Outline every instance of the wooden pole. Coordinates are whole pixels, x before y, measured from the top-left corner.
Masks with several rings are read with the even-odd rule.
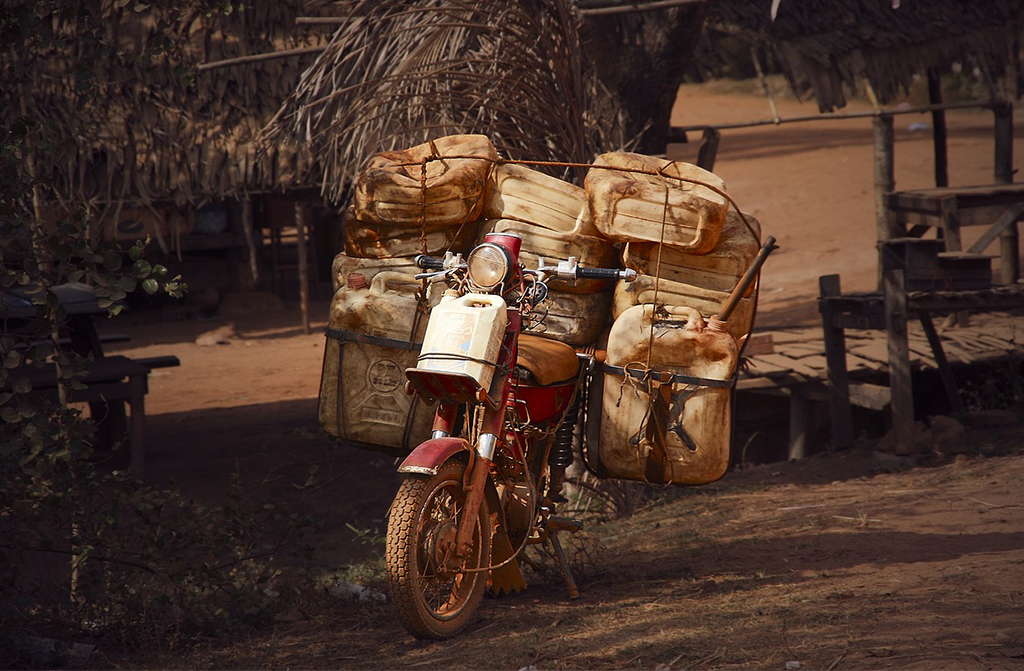
[[[258,284],[259,276],[255,242],[254,237],[254,225],[253,204],[251,198],[245,198],[242,202],[242,225],[248,253],[249,267],[253,290]]]
[[[702,168],[709,171],[713,171],[721,134],[717,129],[711,128],[705,128],[703,132],[701,144],[699,148],[697,160],[697,165]]]
[[[947,131],[945,113],[943,109],[937,108],[932,111],[933,131],[935,187],[945,187],[949,186],[948,175]],[[938,70],[934,69],[928,69],[928,80],[929,102],[934,106],[941,106],[943,101],[942,97],[941,80]]]
[[[819,277],[820,300],[819,306],[822,316],[825,353],[827,366],[828,396],[831,421],[831,441],[829,447],[830,452],[850,447],[853,443],[851,406],[850,402],[848,372],[846,360],[845,330],[837,321],[836,312],[827,299],[841,296],[840,275],[828,275]]]
[[[894,168],[894,141],[893,116],[886,114],[875,115],[873,120],[874,142],[874,158],[876,221],[877,239],[879,244],[896,236],[893,214],[888,206],[888,195],[895,189]],[[881,288],[881,261],[879,261],[879,285]]]
[[[907,308],[904,271],[900,269],[885,269],[883,273],[883,291],[887,336],[890,384],[892,400],[892,421],[896,442],[895,452],[900,455],[909,455],[914,452],[915,442],[914,408],[907,325]]]
[[[307,242],[306,237],[307,225],[310,215],[308,206],[298,200],[295,205],[295,220],[297,232],[297,248],[298,254],[300,301],[302,314],[303,332],[308,335],[310,331],[309,305],[308,268]]]
[[[995,118],[994,130],[995,134],[995,183],[1000,184],[1008,184],[1013,182],[1013,103],[1006,102],[994,108]],[[1019,239],[1018,226],[1015,221],[1007,227],[1000,236],[1001,279],[1004,284],[1015,284],[1020,276],[1019,257]]]

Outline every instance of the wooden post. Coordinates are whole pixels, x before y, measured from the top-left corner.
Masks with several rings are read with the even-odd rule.
[[[307,227],[310,216],[309,207],[300,201],[296,201],[295,208],[295,220],[297,232],[297,245],[299,272],[300,301],[302,314],[303,333],[310,334],[308,270]]]
[[[873,117],[875,190],[877,239],[879,243],[897,236],[894,217],[888,206],[887,197],[895,188],[894,171],[894,135],[892,115],[880,114]],[[881,261],[879,261],[879,285],[881,288]]]
[[[944,241],[945,239],[945,251],[950,252],[962,251],[959,213],[957,199],[955,196],[944,197],[940,201],[940,215]]]
[[[820,298],[819,305],[822,317],[827,372],[832,441],[829,446],[830,453],[853,445],[851,408],[850,403],[848,374],[846,360],[845,331],[842,326],[838,325],[835,311],[828,302],[829,297],[841,296],[840,278],[838,274],[819,277]]]
[[[902,455],[913,454],[915,445],[914,407],[907,326],[907,311],[904,270],[900,269],[887,269],[883,269],[883,291],[887,337],[891,396],[892,396],[892,421],[896,442],[896,453]]]
[[[254,289],[258,284],[259,278],[256,247],[254,236],[254,226],[253,203],[250,198],[245,198],[242,202],[242,222],[243,234],[246,241],[251,281],[250,289]],[[249,283],[244,281],[243,288]]]
[[[1013,182],[1013,128],[1012,103],[1001,103],[994,108],[995,118],[995,183],[1000,184],[1008,184]],[[1018,224],[1014,222],[1007,227],[1000,236],[1001,279],[1004,284],[1014,284],[1020,276]]]
[[[705,170],[712,171],[714,166],[721,135],[720,131],[714,128],[709,127],[704,129],[702,137],[702,141],[698,152],[697,165]]]
[[[790,387],[789,424],[789,447],[788,460],[804,459],[807,455],[806,447],[808,436],[811,430],[812,410],[812,402],[801,393],[798,387]]]
[[[945,111],[941,109],[932,110],[935,181],[935,187],[945,187],[949,186],[948,175],[947,130],[946,126]],[[928,81],[929,101],[931,105],[942,105],[942,95],[940,73],[935,69],[928,69]]]

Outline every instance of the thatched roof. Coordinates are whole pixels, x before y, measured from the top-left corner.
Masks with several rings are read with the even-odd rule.
[[[933,67],[945,71],[952,63],[970,57],[990,68],[994,76],[1000,72],[1009,52],[1011,37],[1020,30],[1024,2],[1010,0],[781,0],[774,22],[770,17],[770,0],[720,0],[714,4],[709,23],[748,41],[773,46],[792,78],[809,80],[822,112],[846,105],[843,84],[851,85],[865,76],[883,104],[905,91],[913,76]]]
[[[594,143],[584,121],[585,98],[578,33],[578,15],[570,0],[352,0],[346,8],[341,25],[327,49],[303,75],[298,87],[266,130],[267,147],[299,147],[320,159],[324,194],[339,200],[346,184],[377,152],[416,145],[443,134],[486,133],[506,158],[586,162],[593,154]]]
[[[317,27],[296,27],[295,16],[322,13],[331,3],[324,0],[285,0],[244,4],[243,11],[181,14],[176,3],[137,3],[114,0],[87,0],[85,10],[100,16],[101,36],[82,35],[73,11],[54,15],[54,27],[68,38],[34,60],[13,51],[0,54],[0,68],[23,75],[20,81],[5,81],[3,123],[25,114],[39,123],[33,139],[35,171],[52,190],[44,195],[47,200],[102,203],[122,201],[147,203],[160,200],[193,203],[298,185],[294,177],[305,169],[293,151],[275,152],[270,159],[257,163],[254,135],[276,112],[314,56],[276,59],[196,73],[198,64],[239,56],[326,43],[330,31]],[[97,37],[112,48],[96,61],[81,62],[81,41]],[[170,32],[184,38],[180,49],[161,46]],[[89,100],[77,86],[81,72],[89,76]]]

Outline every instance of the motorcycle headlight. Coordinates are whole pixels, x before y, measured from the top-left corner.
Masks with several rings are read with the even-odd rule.
[[[500,246],[490,243],[483,243],[474,249],[469,255],[467,261],[467,270],[470,281],[479,288],[488,290],[494,288],[508,277],[511,266],[511,262],[506,252]]]

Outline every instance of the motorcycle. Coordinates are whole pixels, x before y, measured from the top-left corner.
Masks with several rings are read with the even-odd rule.
[[[518,561],[529,544],[550,543],[571,599],[579,594],[558,534],[580,530],[581,522],[555,515],[567,467],[572,463],[583,392],[596,362],[593,354],[580,353],[568,344],[523,332],[524,326],[548,295],[547,283],[554,279],[635,280],[633,269],[581,268],[573,257],[550,266],[543,258],[536,270],[519,264],[520,238],[513,234],[491,233],[463,259],[461,254],[416,257],[420,280],[447,283],[448,288],[431,313],[416,367],[405,369],[406,391],[427,403],[438,403],[430,438],[413,449],[397,468],[404,476],[390,509],[386,535],[386,568],[391,597],[406,628],[416,637],[442,639],[456,635],[469,624],[488,587],[499,595],[526,587]],[[757,272],[753,266],[729,299],[738,300]],[[732,309],[727,303],[722,312],[724,320]]]

